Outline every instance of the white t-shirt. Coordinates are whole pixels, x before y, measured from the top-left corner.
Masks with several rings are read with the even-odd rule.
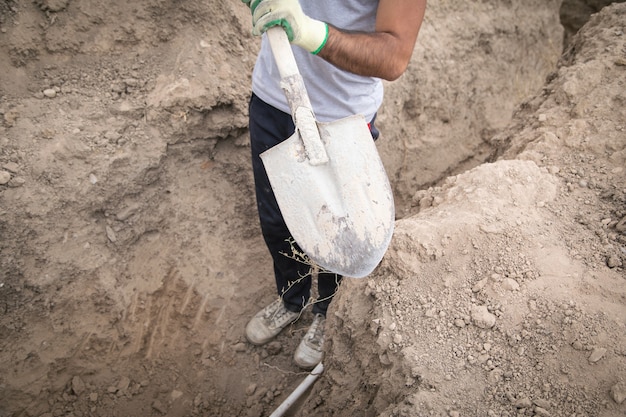
[[[292,47],[299,70],[302,75],[317,120],[325,122],[332,121],[355,114],[362,114],[367,121],[371,120],[383,101],[383,84],[379,78],[361,76],[341,70],[324,60],[296,46]],[[348,31],[371,32],[375,30],[376,12],[379,0],[300,0],[304,13],[313,18],[324,21],[337,28]],[[252,76],[252,91],[263,101],[287,113],[291,113],[283,91],[280,87],[280,76],[273,57],[267,37],[263,35],[261,47]]]

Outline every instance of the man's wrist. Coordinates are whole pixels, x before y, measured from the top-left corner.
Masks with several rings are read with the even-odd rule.
[[[329,32],[328,24],[318,20],[310,19],[305,28],[301,28],[305,31],[295,43],[297,45],[315,55],[321,51],[326,44],[328,38]]]

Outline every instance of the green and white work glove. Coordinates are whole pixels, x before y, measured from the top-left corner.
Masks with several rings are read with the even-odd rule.
[[[324,22],[313,19],[304,14],[298,0],[243,0],[243,2],[248,4],[252,12],[253,22],[253,35],[260,35],[273,26],[282,26],[284,29],[290,42],[301,47],[311,53],[315,54],[319,53],[326,43],[328,36],[328,25]]]

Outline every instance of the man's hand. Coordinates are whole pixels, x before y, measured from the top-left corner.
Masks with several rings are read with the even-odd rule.
[[[253,19],[253,35],[260,35],[272,26],[282,26],[287,34],[289,41],[293,44],[297,45],[310,52],[316,55],[324,46],[328,38],[329,29],[327,24],[321,21],[313,19],[305,15],[302,10],[298,0],[243,0],[251,8]]]

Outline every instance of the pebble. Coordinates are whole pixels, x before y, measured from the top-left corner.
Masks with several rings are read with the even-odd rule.
[[[152,404],[152,408],[162,414],[166,414],[167,412],[167,410],[162,404],[159,400],[155,400]]]
[[[622,262],[620,258],[618,256],[614,255],[613,255],[609,257],[608,258],[606,262],[606,263],[609,268],[614,268],[622,266]]]
[[[509,278],[507,278],[502,281],[502,287],[506,290],[513,291],[518,291],[520,287],[516,280]]]
[[[281,343],[277,341],[273,341],[268,344],[266,348],[268,353],[271,355],[275,355],[279,354],[282,350],[282,345]]]
[[[172,401],[176,401],[178,399],[183,396],[183,392],[182,392],[178,390],[173,390],[170,395]]]
[[[55,89],[49,88],[50,89],[45,89],[43,92],[44,96],[50,98],[55,98],[57,94],[57,92]]]
[[[254,394],[257,388],[257,384],[253,383],[246,388],[246,395],[250,396]]]
[[[499,382],[502,378],[504,374],[503,370],[499,368],[496,367],[488,373],[487,378],[488,382],[492,384],[495,384]]]
[[[603,358],[607,351],[607,349],[603,348],[594,348],[594,349],[589,357],[589,362],[593,363],[597,362]]]
[[[611,396],[614,401],[618,404],[622,404],[626,399],[626,381],[621,381],[617,383],[611,388]]]
[[[476,326],[480,328],[487,329],[491,328],[495,325],[496,321],[496,316],[489,312],[486,306],[479,306],[473,305],[471,309],[471,317],[472,321]]]
[[[530,399],[526,397],[522,398],[521,398],[515,401],[514,406],[519,409],[520,408],[530,408],[532,405],[532,403]]]
[[[539,398],[534,400],[533,401],[535,405],[542,408],[546,410],[550,408],[551,406],[550,402],[547,400]]]
[[[239,353],[247,351],[246,350],[246,344],[242,342],[241,342],[234,345],[233,348],[235,352],[239,352]]]
[[[13,173],[17,173],[19,169],[19,165],[17,163],[13,162],[9,162],[5,164],[4,163],[3,168]]]
[[[114,131],[107,131],[104,136],[110,143],[117,143],[117,142],[121,137],[122,136],[118,133]]]
[[[0,185],[4,185],[8,183],[9,182],[11,178],[11,174],[9,172],[5,171],[0,171]]]
[[[122,391],[123,392],[127,390],[131,382],[129,378],[125,376],[123,376],[118,383],[116,388],[120,391]]]
[[[112,243],[115,243],[117,239],[116,236],[115,232],[113,230],[110,226],[106,226],[105,229],[107,237]]]
[[[535,416],[550,417],[551,415],[547,410],[541,407],[538,406],[534,408]]]
[[[548,169],[549,172],[554,175],[559,173],[560,172],[560,168],[557,166],[550,166]]]
[[[19,187],[24,185],[26,181],[24,178],[19,177],[15,177],[9,182],[9,186],[14,188]]]
[[[85,385],[81,378],[78,376],[74,376],[71,382],[72,390],[73,391],[75,395],[80,396],[81,393],[85,391]]]
[[[140,209],[140,205],[138,204],[132,204],[127,207],[116,214],[116,216],[117,220],[124,221],[131,217],[133,215]]]
[[[485,278],[475,283],[477,284],[475,284],[472,288],[472,292],[476,293],[481,291],[484,288],[488,281],[488,278]]]

